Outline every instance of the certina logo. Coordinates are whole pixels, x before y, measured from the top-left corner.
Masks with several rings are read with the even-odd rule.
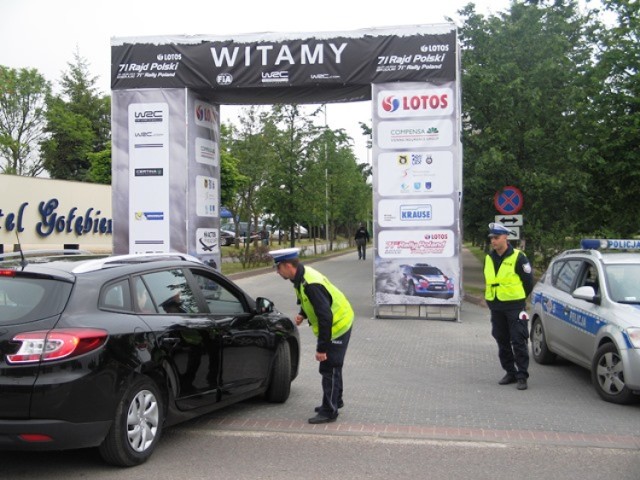
[[[223,86],[230,85],[233,83],[233,77],[231,74],[227,73],[222,73],[217,75],[216,80],[218,84]]]
[[[295,47],[288,45],[275,45],[271,44],[238,46],[230,47],[225,46],[220,48],[214,47],[210,49],[215,67],[234,67],[238,62],[247,67],[251,66],[253,61],[257,58],[261,66],[265,67],[269,65],[277,67],[281,65],[294,65],[298,64],[305,65],[324,64],[325,60],[340,65],[343,53],[348,44],[344,43],[340,44],[328,43],[309,44],[304,43]]]
[[[134,112],[134,121],[139,123],[152,122],[162,122],[163,118],[163,112],[160,110],[147,110],[143,111],[138,111]]]
[[[288,82],[289,78],[289,71],[274,71],[272,72],[262,72],[261,74],[262,82],[265,83],[284,82]]]
[[[404,96],[397,98],[394,96],[387,96],[382,99],[381,103],[382,109],[386,112],[395,112],[399,110],[408,111],[445,110],[449,105],[449,100],[447,92],[440,95],[418,95]]]

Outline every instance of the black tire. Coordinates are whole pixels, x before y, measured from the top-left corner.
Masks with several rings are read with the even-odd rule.
[[[594,387],[602,399],[608,402],[619,404],[627,404],[634,403],[638,398],[628,389],[625,383],[622,360],[614,343],[606,343],[597,350],[592,362],[591,376]]]
[[[290,394],[291,384],[292,379],[290,349],[288,342],[283,339],[277,349],[271,373],[270,381],[265,397],[267,401],[275,403],[284,403],[288,398]]]
[[[144,463],[152,454],[161,436],[164,419],[164,413],[161,396],[155,383],[146,378],[140,378],[131,385],[123,397],[117,409],[112,427],[103,442],[99,447],[100,456],[108,463],[116,466],[129,467]]]
[[[556,355],[550,351],[546,342],[546,337],[542,323],[539,317],[534,317],[531,328],[531,342],[532,354],[535,361],[540,364],[550,364],[554,362],[556,358]]]
[[[407,295],[411,296],[415,296],[416,294],[415,286],[413,282],[410,281],[408,284],[407,291]]]

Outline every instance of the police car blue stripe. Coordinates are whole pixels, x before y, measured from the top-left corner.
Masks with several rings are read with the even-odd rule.
[[[602,317],[594,315],[584,310],[566,306],[565,304],[548,297],[544,300],[542,294],[536,293],[533,299],[534,304],[540,303],[543,310],[549,315],[577,329],[585,332],[591,335],[595,336],[599,330],[609,323]]]

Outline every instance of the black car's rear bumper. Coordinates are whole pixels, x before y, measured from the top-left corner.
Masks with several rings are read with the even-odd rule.
[[[30,450],[35,451],[72,449],[98,446],[106,436],[112,423],[111,421],[106,421],[83,423],[73,423],[55,420],[0,420],[0,450]]]

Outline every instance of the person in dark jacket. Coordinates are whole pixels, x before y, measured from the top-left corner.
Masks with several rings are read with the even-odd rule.
[[[350,338],[354,315],[353,310],[345,295],[322,274],[313,268],[305,266],[299,261],[297,248],[288,248],[269,252],[274,259],[277,272],[282,278],[291,281],[301,308],[295,319],[296,324],[300,325],[306,318],[317,339],[315,358],[319,363],[319,371],[322,377],[323,396],[321,405],[315,408],[317,414],[308,420],[312,425],[336,421],[339,409],[343,407],[343,383],[342,370],[345,356]]]
[[[485,299],[491,312],[492,335],[497,342],[499,360],[506,373],[498,383],[502,385],[517,383],[518,390],[527,390],[527,386],[529,358],[528,345],[529,330],[526,310],[526,299],[533,289],[533,275],[531,265],[524,252],[513,248],[508,241],[509,230],[501,223],[490,223],[489,227],[492,251],[485,258],[484,274],[486,283]]]
[[[358,258],[364,260],[366,259],[366,247],[369,240],[369,234],[364,224],[360,223],[359,227],[355,233],[355,242],[357,246],[358,254]]]

